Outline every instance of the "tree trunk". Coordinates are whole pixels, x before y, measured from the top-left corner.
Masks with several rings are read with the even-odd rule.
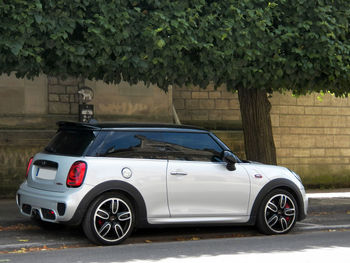
[[[270,115],[271,105],[267,97],[267,94],[265,90],[252,89],[240,88],[238,92],[244,137],[245,149],[247,160],[256,161],[268,164],[276,164],[276,151],[274,142]]]

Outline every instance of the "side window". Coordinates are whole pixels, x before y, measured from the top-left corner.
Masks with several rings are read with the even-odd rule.
[[[181,160],[196,161],[208,161],[217,162],[221,161],[220,157],[223,149],[217,144],[209,134],[203,133],[181,133],[169,132],[167,133],[163,133],[163,138],[166,143],[166,152],[169,159]]]
[[[158,132],[148,132],[126,131],[111,131],[106,133],[102,142],[96,148],[94,155],[97,156],[109,157],[128,158],[155,159],[165,159],[168,157],[164,153],[164,148],[163,143],[160,139],[162,134]]]

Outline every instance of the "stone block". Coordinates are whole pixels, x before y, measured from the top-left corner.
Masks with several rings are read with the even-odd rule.
[[[191,93],[192,95],[191,91],[181,91],[179,94],[178,98],[189,99],[191,99]]]
[[[185,100],[183,99],[174,99],[173,102],[174,106],[176,110],[179,109],[185,109]]]
[[[58,85],[59,82],[57,77],[48,76],[47,78],[48,80],[48,84],[51,85]]]
[[[325,151],[325,155],[331,157],[341,156],[340,155],[340,149],[338,148],[328,148],[324,149]]]
[[[291,135],[285,134],[287,135],[281,135],[281,147],[285,148],[298,147],[299,147],[299,136],[297,135]]]
[[[78,105],[80,104],[76,103],[70,103],[70,113],[73,114],[78,114],[79,112],[79,107]]]
[[[343,115],[350,116],[350,108],[348,107],[338,107],[340,108],[336,108],[338,109],[338,113],[339,115]]]
[[[301,96],[297,97],[296,100],[296,104],[299,105],[305,105],[303,106],[310,105],[314,105],[315,99],[315,94],[308,94],[310,95]]]
[[[323,112],[322,107],[312,106],[306,106],[305,109],[305,114],[310,115],[319,115],[323,114]]]
[[[223,114],[222,119],[225,120],[240,120],[241,118],[241,116],[240,111],[236,110],[231,110],[227,111],[224,111]]]
[[[191,112],[192,120],[208,120],[208,111],[204,110],[192,110]]]
[[[225,110],[230,109],[229,104],[229,100],[227,99],[219,99],[215,100],[215,107],[216,109],[220,109]]]
[[[279,121],[280,115],[275,114],[271,114],[270,116],[271,118],[271,122],[273,127],[278,127],[279,125]]]
[[[69,103],[57,102],[50,102],[49,105],[49,114],[69,114],[70,112],[70,105]]]
[[[276,148],[276,155],[279,157],[287,157],[291,156],[290,148]]]
[[[199,102],[199,109],[205,109],[209,110],[211,109],[215,109],[215,104],[214,100],[206,99],[200,99]]]
[[[216,99],[221,98],[221,92],[219,91],[213,91],[209,92],[209,98],[212,99]]]
[[[322,135],[317,137],[315,141],[316,147],[321,148],[331,148],[335,147],[335,144],[334,135]]]
[[[59,100],[59,95],[55,94],[49,94],[49,101],[52,102],[58,102]]]
[[[193,91],[192,94],[192,99],[208,99],[208,92],[206,91]]]
[[[187,121],[191,120],[191,115],[188,110],[177,110],[178,118],[179,116],[180,121]]]
[[[212,110],[208,112],[209,120],[222,120],[222,118],[223,112],[220,110]]]
[[[274,134],[273,137],[274,142],[275,146],[276,149],[281,147],[281,140],[280,135],[278,135]]]
[[[59,101],[62,102],[69,102],[69,95],[59,95]]]
[[[287,127],[273,127],[273,133],[275,137],[275,135],[288,134],[293,134],[290,131],[291,128]]]
[[[240,106],[239,101],[238,99],[230,99],[229,102],[229,108],[231,109],[235,109],[240,110]]]
[[[325,115],[339,115],[339,109],[341,108],[335,107],[322,107],[322,114]]]
[[[61,85],[49,85],[48,87],[49,95],[50,93],[59,94],[66,94],[66,87]]]
[[[291,157],[310,157],[310,149],[306,149],[292,148],[291,151]]]
[[[70,94],[76,94],[78,91],[78,87],[76,86],[67,86],[66,90],[67,88],[67,93]]]
[[[340,156],[343,157],[350,157],[350,149],[349,148],[347,149],[340,149]]]
[[[298,139],[299,143],[299,147],[302,148],[312,148],[316,146],[316,141],[318,138],[313,135],[300,135]]]
[[[335,135],[334,137],[333,135],[334,141],[334,147],[344,148],[346,147],[350,147],[350,136],[348,135]]]
[[[310,155],[313,157],[322,157],[326,155],[326,153],[325,149],[319,148],[311,148],[310,151]]]
[[[189,110],[193,109],[191,110],[199,109],[199,100],[197,99],[186,99],[185,102],[185,108]]]

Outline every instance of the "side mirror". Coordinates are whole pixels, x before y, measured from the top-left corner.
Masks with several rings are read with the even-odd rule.
[[[236,159],[234,155],[229,151],[224,151],[223,154],[223,161],[227,163],[226,167],[229,171],[233,171],[236,170],[235,163],[236,163]]]

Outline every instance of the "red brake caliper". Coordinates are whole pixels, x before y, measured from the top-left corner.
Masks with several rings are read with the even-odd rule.
[[[285,208],[290,208],[289,204],[287,203],[285,206]],[[288,217],[285,218],[287,222],[290,220],[290,217],[286,216]]]

